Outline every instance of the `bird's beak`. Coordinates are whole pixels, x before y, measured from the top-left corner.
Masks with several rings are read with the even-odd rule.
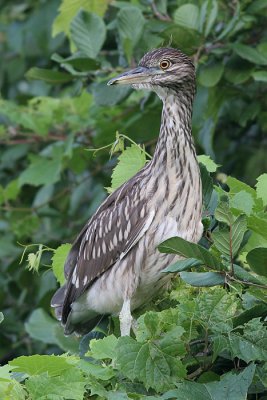
[[[148,83],[148,78],[152,75],[151,70],[151,69],[144,67],[138,67],[136,68],[123,73],[112,79],[106,84],[108,85],[123,84]]]

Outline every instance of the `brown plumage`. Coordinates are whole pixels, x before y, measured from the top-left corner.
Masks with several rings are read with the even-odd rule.
[[[122,335],[129,334],[131,323],[131,311],[148,301],[168,280],[169,276],[160,272],[173,260],[173,255],[160,254],[156,247],[164,240],[173,236],[179,236],[195,242],[200,239],[202,232],[201,216],[202,208],[202,197],[199,170],[191,133],[191,124],[192,104],[195,91],[195,80],[194,67],[190,59],[178,50],[167,48],[161,48],[147,53],[141,60],[138,68],[127,72],[111,80],[109,84],[131,84],[135,89],[143,88],[155,91],[163,101],[163,106],[160,135],[153,158],[144,168],[107,198],[81,231],[74,243],[65,264],[66,284],[55,293],[51,304],[55,309],[56,315],[65,327],[65,333],[90,331],[100,319],[103,314],[120,314]]]

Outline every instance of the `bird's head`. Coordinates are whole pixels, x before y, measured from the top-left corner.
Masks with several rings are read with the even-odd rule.
[[[151,51],[144,55],[140,62],[138,67],[123,73],[112,79],[108,83],[108,85],[121,84],[129,84],[136,89],[144,89],[142,88],[153,90],[161,96],[164,88],[177,91],[185,86],[189,85],[194,87],[195,77],[195,69],[193,64],[189,57],[188,57],[180,51],[172,48],[160,48]]]

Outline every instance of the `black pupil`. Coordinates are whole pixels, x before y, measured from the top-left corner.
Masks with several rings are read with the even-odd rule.
[[[161,65],[162,67],[163,68],[167,68],[168,66],[168,64],[165,60],[164,63],[163,61]]]

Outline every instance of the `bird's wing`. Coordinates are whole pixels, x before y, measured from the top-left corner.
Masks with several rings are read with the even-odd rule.
[[[115,264],[118,259],[122,259],[138,241],[143,235],[149,227],[154,217],[153,211],[146,210],[146,202],[140,200],[138,183],[130,186],[123,186],[106,200],[88,223],[83,229],[73,245],[66,262],[65,267],[65,273],[68,280],[62,312],[62,322],[65,323],[69,314],[71,305],[92,283],[97,278],[113,265]]]

